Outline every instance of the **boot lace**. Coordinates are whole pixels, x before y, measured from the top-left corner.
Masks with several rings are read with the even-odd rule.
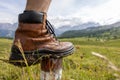
[[[46,21],[46,27],[49,33],[53,35],[53,37],[57,40],[56,36],[55,31],[52,24],[47,20]]]

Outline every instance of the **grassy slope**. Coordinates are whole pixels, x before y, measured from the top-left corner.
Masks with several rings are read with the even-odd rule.
[[[120,73],[118,73],[114,71],[107,67],[107,63],[103,60],[99,58],[92,55],[91,53],[92,51],[100,53],[108,57],[116,66],[120,68],[120,40],[112,40],[103,42],[102,40],[100,41],[95,41],[95,39],[90,39],[88,42],[88,39],[84,38],[75,38],[73,39],[62,39],[62,41],[69,41],[73,42],[76,48],[76,50],[73,55],[66,58],[64,58],[63,63],[63,76],[62,80],[115,80],[115,78],[114,74],[116,73],[120,75]],[[27,73],[26,68],[23,68],[21,69],[17,67],[15,67],[9,64],[3,63],[5,62],[0,61],[0,80],[28,80],[29,76]],[[10,51],[10,47],[12,42],[11,40],[4,39],[0,39],[0,58],[6,58],[8,59]],[[30,67],[31,71],[31,74],[34,79],[35,80],[39,80],[40,69],[40,65],[38,65]]]

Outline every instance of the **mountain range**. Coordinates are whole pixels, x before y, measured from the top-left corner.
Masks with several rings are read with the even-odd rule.
[[[72,23],[72,19],[71,21],[68,20],[61,20],[59,21],[61,22],[57,21],[59,22],[55,22],[55,26],[56,25],[60,23],[62,23],[61,28],[60,26],[56,28],[57,27],[54,27],[56,35],[59,36],[64,37],[66,37],[62,35],[66,35],[66,32],[68,35],[69,31],[75,31],[73,32],[77,31],[80,32],[78,31],[83,32],[81,31],[86,32],[84,31],[88,30],[92,32],[92,30],[99,29],[104,29],[102,30],[106,29],[110,29],[111,28],[120,26],[120,22],[117,22],[113,24],[107,25],[103,25],[103,26],[98,23],[92,22],[81,23],[77,22],[77,19],[75,23]],[[13,38],[14,37],[14,33],[17,28],[18,24],[18,23],[11,24],[9,23],[0,23],[0,37],[9,37]],[[69,25],[68,22],[68,21],[69,21]]]
[[[67,31],[61,34],[60,37],[65,37],[69,38],[74,37],[93,37],[104,38],[111,39],[120,38],[120,22],[116,22],[116,23],[108,25],[104,25],[96,27],[89,27],[85,29],[79,30],[73,30]]]
[[[17,23],[12,24],[8,23],[0,23],[0,37],[8,37],[13,38],[14,37],[14,33],[17,28],[18,23],[17,25]]]
[[[97,27],[101,25],[98,23],[90,22],[86,22],[88,23],[79,24],[73,25],[75,26],[71,25],[65,25],[56,29],[55,29],[57,36],[61,35],[63,32],[71,30],[81,30],[85,29],[89,27]]]

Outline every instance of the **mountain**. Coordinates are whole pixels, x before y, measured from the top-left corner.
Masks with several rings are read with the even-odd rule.
[[[91,22],[85,23],[81,24],[83,23],[78,23],[76,19],[76,24],[71,22],[73,21],[71,20],[66,19],[64,20],[58,20],[62,22],[59,22],[64,24],[62,24],[62,27],[56,28],[54,27],[56,35],[58,36],[62,34],[64,32],[70,30],[76,30],[80,29],[78,30],[84,29],[88,27],[94,27],[92,26],[96,27],[100,25],[97,23]],[[11,24],[9,23],[0,23],[0,37],[14,37],[14,33],[18,25],[18,23]],[[67,22],[69,22],[70,20],[70,24],[67,24]],[[55,25],[58,24],[58,22],[56,22]]]
[[[61,20],[57,20],[62,22],[59,22],[62,23],[63,23],[61,27],[56,28],[55,26],[54,29],[55,27],[55,32],[57,36],[64,37],[74,37],[89,36],[95,36],[95,33],[97,36],[99,32],[99,36],[100,36],[104,35],[100,32],[106,32],[110,30],[108,29],[112,29],[111,33],[112,32],[114,31],[117,32],[120,32],[116,30],[120,30],[117,28],[120,26],[120,22],[117,22],[113,24],[101,26],[99,23],[91,22],[83,23],[79,23],[78,19],[75,19],[75,22],[73,22],[73,19],[67,19],[63,20],[63,19]],[[0,23],[0,37],[12,37],[12,38],[14,37],[14,33],[18,25],[18,23],[11,24],[9,23]],[[55,25],[57,24],[61,25],[59,24],[60,23],[56,21]],[[120,34],[118,33],[114,33],[115,36],[115,34],[117,35],[118,34]],[[112,34],[108,32],[107,34]]]
[[[120,38],[120,22],[115,23],[110,25],[106,25],[97,27],[91,27],[81,30],[73,30],[67,31],[60,35],[60,37],[102,37],[107,38],[105,37],[110,38]]]
[[[0,23],[0,29],[3,30],[7,30],[5,29],[10,30],[12,29],[12,24],[8,23]]]
[[[56,34],[58,34],[58,36],[64,32],[66,31],[73,30],[80,30],[85,29],[89,27],[97,27],[101,25],[98,23],[92,22],[88,22],[86,23],[73,25],[65,25],[61,27],[60,26],[57,30],[56,28]]]
[[[58,36],[64,32],[70,30],[78,30],[85,29],[89,27],[95,27],[100,26],[100,24],[95,22],[83,22],[80,17],[62,17],[58,16],[60,17],[54,17],[50,19],[49,18],[50,23],[54,25],[55,29],[55,32],[57,35]]]
[[[16,29],[18,24],[16,23],[12,24],[8,23],[0,23],[0,37],[14,37],[14,33]]]

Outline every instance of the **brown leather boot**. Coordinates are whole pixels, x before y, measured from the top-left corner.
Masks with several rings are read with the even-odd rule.
[[[15,33],[15,37],[12,48],[11,49],[11,53],[9,61],[13,64],[19,66],[24,66],[28,65],[28,66],[39,63],[42,56],[47,56],[49,55],[50,57],[59,58],[64,57],[69,55],[73,53],[74,48],[73,44],[69,42],[60,42],[56,39],[53,27],[52,26],[46,18],[47,18],[47,15],[44,13],[39,13],[32,11],[25,11],[24,13],[19,15],[19,26],[16,31]]]

